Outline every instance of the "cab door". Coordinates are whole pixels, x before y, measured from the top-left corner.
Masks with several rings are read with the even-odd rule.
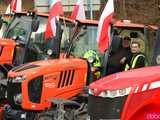
[[[151,65],[160,65],[160,29],[157,30],[153,32],[154,31],[150,31],[150,35],[151,33],[150,37],[152,35],[153,36],[152,33],[153,35],[154,33],[154,37],[151,38],[153,39],[149,41],[151,42],[148,44],[150,48],[149,49],[148,51],[150,51]]]

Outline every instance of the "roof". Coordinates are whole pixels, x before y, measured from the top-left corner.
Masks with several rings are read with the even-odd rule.
[[[130,28],[142,28],[147,27],[155,30],[159,28],[158,27],[154,25],[148,25],[136,23],[132,23],[131,21],[127,20],[113,20],[112,22],[113,26],[118,27],[122,27],[127,28],[125,27]],[[85,20],[76,20],[79,22],[83,24],[90,25],[98,26],[98,21],[96,20],[87,19]],[[75,21],[69,18],[65,17],[58,17],[62,20],[64,20],[70,22],[75,22]],[[50,14],[44,13],[42,13],[36,12],[37,15],[42,16],[48,17],[49,15]],[[34,11],[28,11],[30,12],[23,11],[25,12],[21,12],[17,14],[23,14],[34,13]]]
[[[147,25],[143,24],[133,23],[127,20],[128,21],[123,20],[119,20],[115,22],[112,24],[116,27],[122,27],[135,28],[142,28],[147,27],[152,29],[156,29],[154,30],[158,29],[158,27],[153,25]]]

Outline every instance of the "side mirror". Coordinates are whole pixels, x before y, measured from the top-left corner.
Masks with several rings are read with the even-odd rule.
[[[32,31],[35,32],[38,30],[40,21],[36,19],[33,19],[32,24]]]

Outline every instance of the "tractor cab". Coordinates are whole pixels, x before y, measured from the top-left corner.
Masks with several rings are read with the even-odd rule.
[[[157,94],[159,90],[159,66],[151,67],[146,67],[142,68],[119,72],[114,74],[105,76],[98,80],[99,81],[94,82],[89,85],[88,110],[89,118],[92,120],[111,119],[132,120],[153,119],[148,117],[152,116],[153,113],[158,114],[159,110],[158,111],[159,103],[159,99],[159,95]],[[128,23],[123,24],[120,22],[115,23],[115,27],[120,28],[119,35],[130,35],[131,39],[136,39],[138,38],[142,45],[141,51],[147,56],[148,64],[150,66],[158,64],[159,48],[158,49],[159,43],[159,30],[154,26],[139,24]]]
[[[10,39],[14,41],[15,43],[14,49],[11,48],[13,56],[12,56],[13,58],[12,59],[10,55],[11,64],[17,65],[22,64],[26,62],[33,61],[33,54],[32,56],[28,56],[32,53],[29,52],[32,52],[30,47],[32,47],[31,45],[35,43],[42,43],[44,38],[43,36],[44,30],[45,32],[45,27],[44,27],[47,22],[47,16],[39,16],[34,13],[15,13],[14,17],[10,23],[10,24],[5,32],[4,31],[3,39]],[[41,35],[42,36],[38,37],[40,33]],[[34,59],[36,60],[35,57]],[[3,57],[2,55],[1,57]]]
[[[7,15],[3,15],[2,19],[6,22],[2,25],[1,29],[3,32],[3,36],[0,40],[0,71],[5,74],[14,66],[15,66],[28,62],[44,59],[48,56],[46,51],[47,51],[46,43],[44,40],[44,33],[46,28],[46,24],[48,19],[48,15],[31,12],[22,13],[16,13]],[[7,27],[2,26],[6,23],[7,23]]]
[[[153,50],[156,39],[156,35],[155,34],[157,29],[158,28],[154,26],[132,23],[131,21],[127,20],[121,20],[119,21],[115,21],[117,22],[113,23],[113,37],[110,49],[109,50],[109,55],[106,65],[106,73],[105,75],[113,74],[114,73],[124,71],[125,67],[125,63],[120,63],[121,59],[125,56],[127,55],[128,58],[131,59],[131,56],[130,45],[132,41],[137,40],[140,44],[141,53],[143,53],[146,57],[147,65],[151,65],[152,64]],[[129,38],[128,39],[126,42],[125,38]]]
[[[64,32],[62,38],[62,46],[65,46],[64,50],[66,50],[67,58],[69,55],[71,56],[82,59],[86,60],[88,63],[87,81],[87,85],[88,84],[94,80],[92,79],[98,79],[100,76],[101,63],[101,59],[102,55],[100,54],[98,50],[96,38],[97,34],[97,28],[98,22],[93,20],[82,20],[80,21],[75,21],[78,22],[74,25],[79,24],[76,26],[72,26],[72,30],[71,28],[70,31]],[[74,38],[73,40],[71,39],[66,40],[68,41],[63,40],[63,36],[65,35],[65,39],[67,34],[68,38]]]
[[[97,46],[96,43],[96,39],[97,25],[97,21],[91,20],[79,21],[75,21],[77,22],[65,18],[65,22],[64,23],[64,18],[61,18],[60,20],[63,30],[62,38],[61,43],[61,52],[66,52],[68,54],[67,52],[72,55],[76,57],[80,57],[82,58],[84,54],[87,50],[92,49],[98,52]],[[68,49],[69,48],[71,49]]]

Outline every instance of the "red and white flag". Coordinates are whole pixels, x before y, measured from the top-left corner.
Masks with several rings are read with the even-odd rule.
[[[78,0],[75,5],[72,13],[70,18],[74,20],[82,20],[86,19],[84,5],[83,4],[83,0]]]
[[[111,28],[110,23],[111,22],[114,11],[114,1],[112,0],[108,0],[108,1],[104,9],[100,18],[100,20],[98,26],[98,34],[97,38],[98,46],[100,52],[103,53],[109,48],[111,36],[110,29]]]
[[[45,40],[49,40],[47,39],[54,37],[56,34],[56,16],[63,15],[64,15],[63,6],[62,8],[61,0],[54,0],[51,6],[50,12],[47,25],[45,33]]]
[[[16,12],[22,12],[22,0],[12,0],[11,3],[10,7],[11,11]]]

